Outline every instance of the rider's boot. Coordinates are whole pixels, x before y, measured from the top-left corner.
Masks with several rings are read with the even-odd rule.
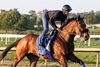
[[[53,30],[50,34],[49,39],[48,37],[48,42],[46,47],[46,51],[47,49],[50,53],[50,46],[51,38],[50,38],[54,32]]]
[[[50,33],[50,36],[48,40],[48,42],[46,48],[50,53],[50,48],[51,40],[52,42],[57,32],[54,30]]]
[[[41,46],[45,48],[45,45],[44,45],[46,38],[46,36],[42,36],[40,41],[41,45]]]

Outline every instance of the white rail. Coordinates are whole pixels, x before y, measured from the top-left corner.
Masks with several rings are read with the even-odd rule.
[[[91,39],[95,38],[99,38],[100,41],[100,35],[90,35],[88,42],[88,46],[90,46]],[[80,37],[78,34],[76,37],[75,35],[75,39],[76,39]]]
[[[10,38],[15,38],[16,41],[17,38],[21,38],[27,35],[17,34],[0,34],[1,41],[3,41],[3,38],[6,38],[5,43],[6,44],[7,44]],[[90,46],[91,39],[94,38],[99,38],[100,40],[100,35],[90,35],[90,37],[88,41],[88,46]],[[75,38],[75,39],[79,38],[79,36],[78,34]]]

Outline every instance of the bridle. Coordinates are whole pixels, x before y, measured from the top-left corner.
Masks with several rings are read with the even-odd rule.
[[[75,26],[77,26],[81,34],[80,35],[82,35],[82,33],[88,32],[89,30],[85,28],[85,29],[81,31],[80,27],[78,26],[78,22],[74,23],[72,28],[73,29],[64,31],[67,32],[71,35],[77,35],[77,34],[70,31],[73,31]],[[76,19],[76,21],[77,21],[77,20]]]
[[[81,30],[78,24],[77,19],[75,23],[74,23],[72,28],[70,29],[72,30],[63,30],[63,32],[68,33],[70,35],[74,35],[74,36],[78,34],[72,32],[76,26],[77,26],[81,34],[80,35],[80,39],[82,35],[82,34],[89,31],[87,30],[89,29],[85,29],[81,31]],[[65,36],[64,37],[61,33],[60,36],[63,40]]]

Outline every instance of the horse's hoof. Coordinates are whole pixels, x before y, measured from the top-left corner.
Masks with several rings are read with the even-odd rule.
[[[82,67],[86,67],[86,65],[84,64],[82,64]]]
[[[60,64],[57,64],[56,67],[60,67]]]

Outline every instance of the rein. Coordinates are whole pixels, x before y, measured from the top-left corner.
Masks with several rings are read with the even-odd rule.
[[[74,24],[73,22],[72,20],[73,25],[72,23],[72,25],[70,23],[70,26],[73,26],[70,28],[72,29],[68,29],[66,30],[67,27],[64,28],[60,31],[59,31],[58,35],[62,40],[65,44],[66,40],[65,39],[66,36],[68,37],[69,36],[65,35],[62,34],[65,33],[71,35],[75,35],[76,37],[77,34],[73,32],[76,26],[79,30],[80,32],[80,44],[81,42],[81,37],[82,33],[88,32],[89,30],[88,29],[84,29],[82,32],[80,28],[78,25],[77,19],[76,21],[75,19]]]
[[[70,32],[73,31],[75,26],[77,25],[78,28],[81,32],[81,34],[89,31],[88,29],[83,29],[85,30],[81,31],[78,25],[78,22],[76,22],[73,26],[71,30],[65,30],[65,32],[67,32],[72,35],[78,35],[75,33]]]
[[[73,31],[75,26],[76,26],[76,24],[75,22],[71,30],[66,30],[63,32],[67,32],[72,35],[77,35],[77,34],[70,32]],[[78,22],[77,25],[78,27]]]
[[[60,31],[59,32],[63,33],[64,32],[70,35],[77,35],[77,34],[72,32],[74,29],[76,25],[80,31],[78,24],[78,22],[77,22],[75,23],[74,23],[71,29],[72,30],[67,29],[69,30],[63,29]],[[64,40],[65,36],[64,35],[59,33],[59,37],[65,42],[65,38]],[[83,32],[82,31],[82,33],[83,33]]]
[[[68,30],[65,31],[65,30],[58,31],[58,35],[62,40],[65,44],[66,42],[65,38],[64,40],[65,36],[62,34],[60,33],[64,32],[70,35],[71,34],[72,35],[76,35],[76,34],[71,32],[72,30],[73,32],[73,30],[76,25],[76,23],[75,23],[70,31]]]
[[[64,44],[66,44],[66,42],[64,38],[64,36],[59,33],[58,34],[59,38],[63,41]]]

